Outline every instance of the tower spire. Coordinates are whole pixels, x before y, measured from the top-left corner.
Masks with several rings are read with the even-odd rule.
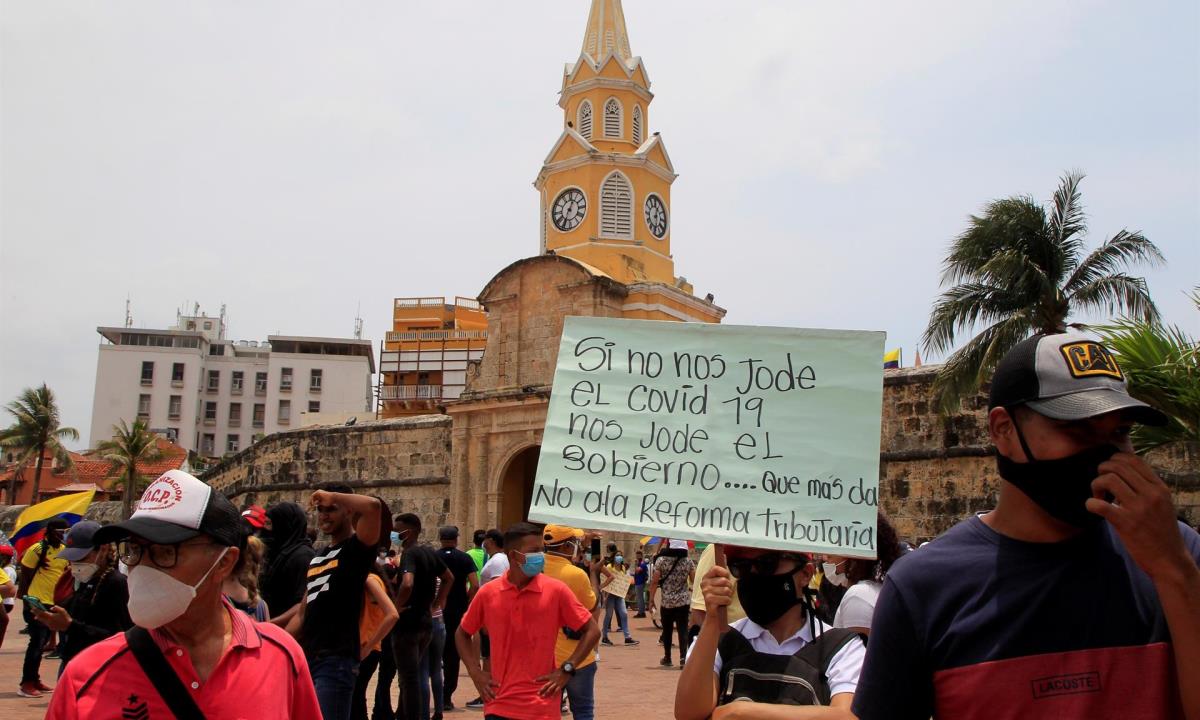
[[[611,51],[623,60],[628,61],[632,56],[621,0],[592,0],[582,47],[582,51],[598,62]]]

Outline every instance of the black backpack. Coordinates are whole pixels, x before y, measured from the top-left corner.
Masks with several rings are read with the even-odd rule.
[[[808,644],[792,655],[780,655],[758,652],[740,632],[732,628],[720,638],[718,652],[722,661],[718,705],[743,700],[782,705],[804,705],[829,706],[831,695],[827,675],[828,667],[833,657],[848,643],[860,635],[850,630],[839,628],[825,630],[814,642]]]

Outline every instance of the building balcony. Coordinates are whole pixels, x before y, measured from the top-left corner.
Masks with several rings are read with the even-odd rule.
[[[184,385],[184,379],[173,379],[171,382],[171,387],[176,388],[182,388]]]
[[[392,331],[387,332],[385,336],[385,342],[424,341],[439,341],[458,340],[487,339],[487,330],[424,330],[422,331],[402,331],[398,332]]]
[[[240,418],[230,418],[228,422],[228,427],[235,428],[241,426],[241,422]]]
[[[286,384],[281,384],[278,391],[290,393],[292,389],[292,385],[290,383]]]
[[[243,395],[243,388],[240,386],[235,386],[231,388],[231,395]]]
[[[379,400],[437,400],[443,398],[443,385],[394,385],[379,387]]]

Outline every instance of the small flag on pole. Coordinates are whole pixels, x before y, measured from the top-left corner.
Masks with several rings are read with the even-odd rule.
[[[17,517],[11,539],[18,558],[29,548],[42,539],[47,521],[60,517],[66,520],[69,525],[73,525],[81,519],[92,501],[96,491],[92,490],[56,497],[28,507]]]
[[[898,369],[901,364],[901,349],[898,348],[885,353],[883,359],[884,363],[883,365],[884,369]]]

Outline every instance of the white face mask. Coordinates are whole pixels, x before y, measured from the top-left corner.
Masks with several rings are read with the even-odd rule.
[[[90,581],[95,575],[98,570],[98,566],[93,563],[72,563],[70,566],[71,573],[75,581],[80,584],[84,584]]]
[[[826,562],[822,564],[824,576],[833,584],[842,587],[846,587],[850,584],[847,576],[843,573],[837,571],[837,564]]]
[[[131,618],[136,625],[148,629],[156,629],[174,620],[186,612],[196,594],[196,590],[207,578],[229,549],[225,547],[201,579],[194,585],[189,585],[158,569],[145,564],[138,564],[131,569],[128,580],[129,592],[128,608]]]

